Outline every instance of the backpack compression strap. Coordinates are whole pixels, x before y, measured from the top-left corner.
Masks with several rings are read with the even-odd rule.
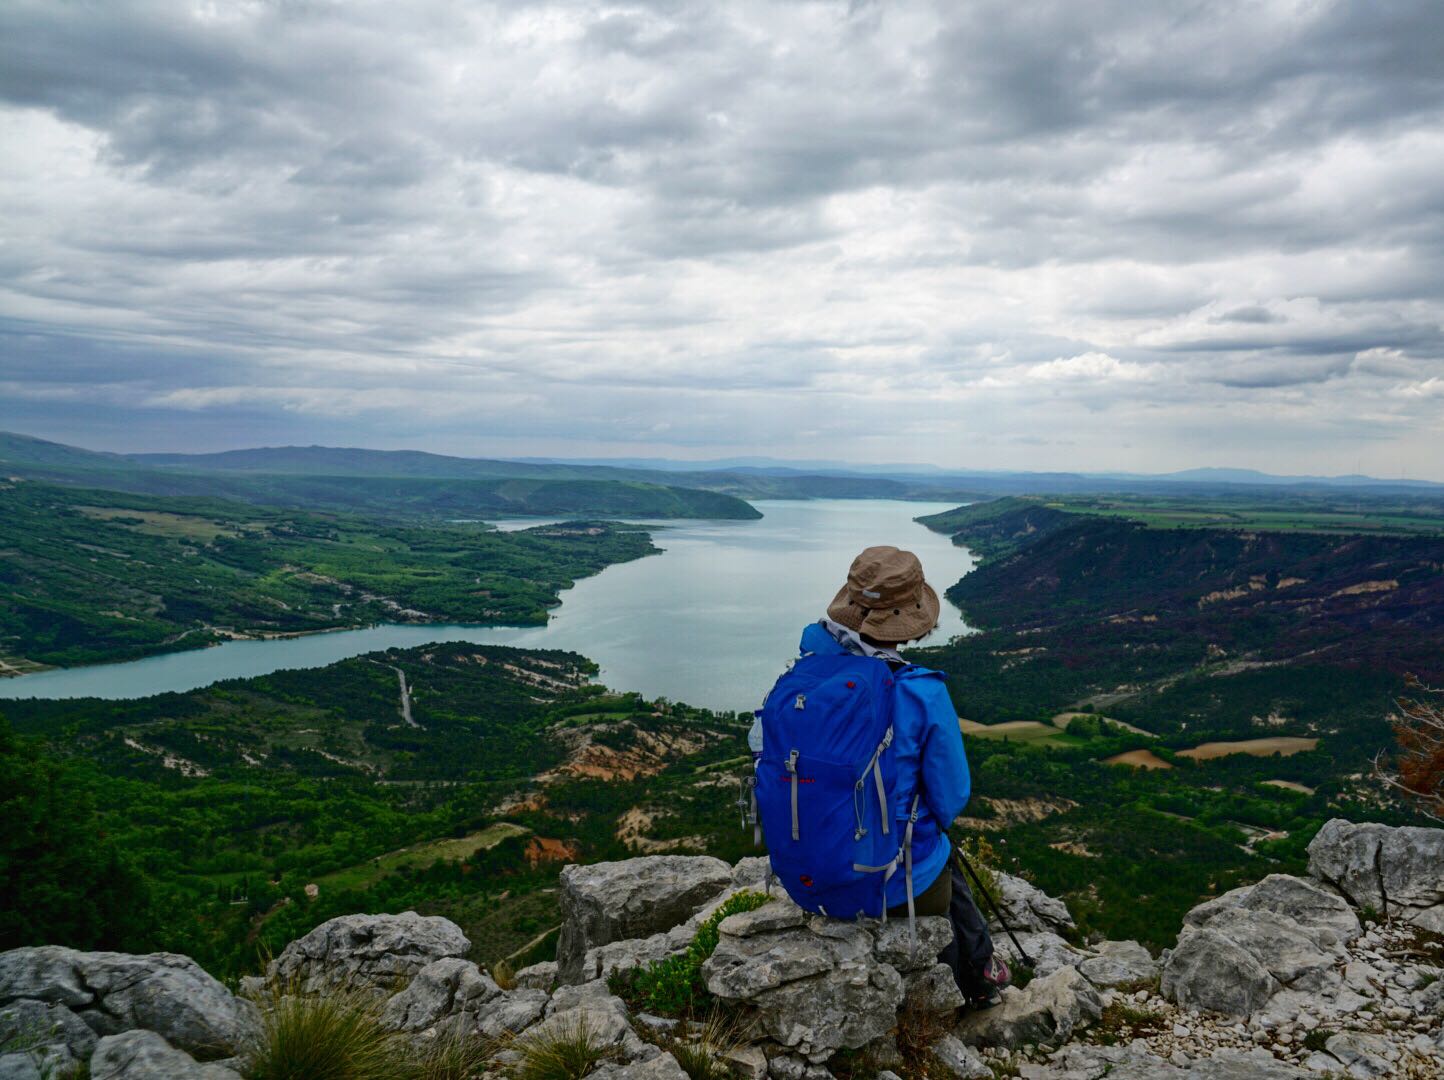
[[[905,876],[909,929],[912,957],[916,958],[917,945],[915,900],[913,880],[912,839],[914,825],[919,815],[920,792],[915,792],[901,848],[892,862],[883,866],[868,866],[854,863],[854,871],[865,873],[882,872],[884,897],[882,909],[882,923],[887,923],[886,885],[896,871],[899,861],[903,864]]]

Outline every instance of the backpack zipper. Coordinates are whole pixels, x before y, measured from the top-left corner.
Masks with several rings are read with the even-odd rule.
[[[798,792],[799,784],[797,766],[799,751],[794,747],[785,762],[785,767],[791,778],[791,799],[792,841],[800,840],[799,829]]]

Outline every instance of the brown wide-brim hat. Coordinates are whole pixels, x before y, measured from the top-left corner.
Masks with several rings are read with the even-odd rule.
[[[941,602],[925,580],[921,563],[914,553],[889,546],[868,547],[856,557],[850,567],[847,581],[827,609],[828,616],[840,624],[882,642],[902,642],[920,639],[937,625]]]

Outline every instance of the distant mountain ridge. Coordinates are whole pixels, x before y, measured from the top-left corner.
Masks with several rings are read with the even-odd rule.
[[[386,478],[400,480],[576,480],[625,482],[718,493],[739,499],[800,498],[895,498],[969,501],[1007,495],[1092,493],[1114,491],[1196,494],[1239,489],[1342,490],[1436,495],[1444,492],[1444,483],[1415,479],[1383,479],[1365,476],[1277,475],[1251,469],[1203,467],[1158,474],[947,469],[927,464],[872,465],[828,460],[791,461],[763,456],[694,461],[663,458],[472,458],[413,450],[379,450],[355,447],[297,446],[259,447],[209,453],[152,453],[118,454],[91,451],[13,433],[0,433],[0,468],[19,463],[29,469],[98,471],[111,474],[140,469],[159,475]],[[65,479],[51,471],[46,479]],[[183,494],[207,493],[188,488]],[[231,497],[248,498],[233,490]],[[150,486],[149,493],[166,493]]]

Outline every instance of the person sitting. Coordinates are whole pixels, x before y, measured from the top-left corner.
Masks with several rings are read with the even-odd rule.
[[[940,673],[908,662],[899,649],[928,635],[937,624],[941,605],[915,554],[887,545],[860,552],[823,618],[803,629],[799,656],[778,679],[756,717],[749,739],[755,762],[753,789],[774,875],[802,908],[837,918],[948,916],[954,939],[940,954],[968,1002],[979,1006],[997,1002],[997,991],[1010,982],[1008,967],[994,952],[991,937],[952,851],[947,829],[969,801],[970,775],[957,715]]]

